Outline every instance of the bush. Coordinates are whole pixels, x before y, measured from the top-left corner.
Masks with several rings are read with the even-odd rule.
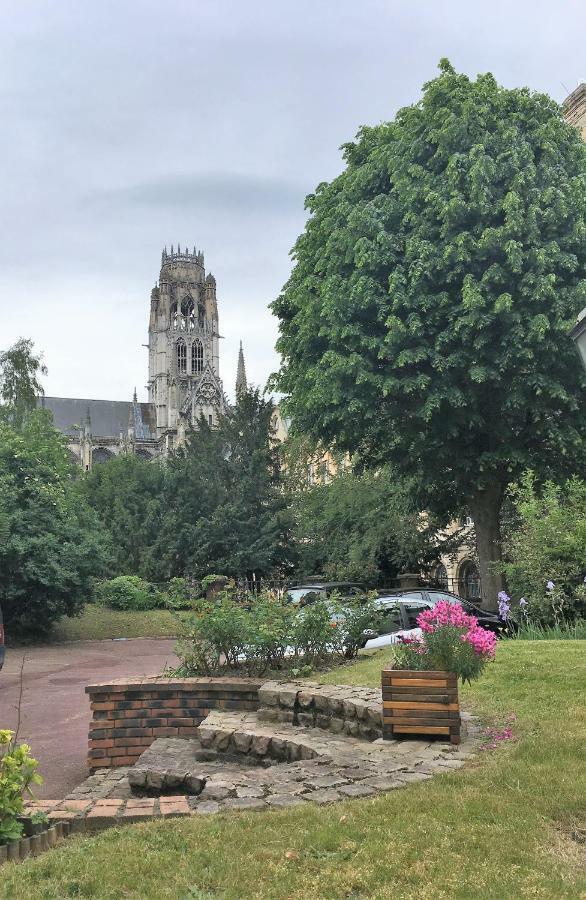
[[[170,610],[178,610],[193,609],[199,595],[197,588],[194,583],[183,577],[171,578],[163,595],[163,605]]]
[[[316,602],[299,609],[290,604],[285,604],[275,595],[270,592],[249,596],[247,603],[238,602],[228,591],[224,591],[213,601],[199,601],[197,614],[184,628],[184,635],[177,648],[177,653],[182,662],[176,674],[187,675],[216,674],[228,668],[235,668],[250,674],[262,674],[268,670],[295,669],[322,666],[357,654],[363,629],[375,626],[380,614],[371,602],[356,608],[343,607],[334,600]]]
[[[7,633],[11,636],[45,636],[62,615],[73,616],[81,612],[84,603],[91,597],[93,580],[105,573],[108,554],[96,517],[74,490],[74,469],[68,461],[65,441],[50,424],[45,413],[38,411],[30,414],[20,433],[0,421],[0,599]]]
[[[21,838],[23,827],[18,818],[23,812],[25,794],[32,796],[30,788],[32,784],[40,784],[43,780],[37,773],[38,762],[30,756],[30,748],[27,744],[15,745],[13,741],[14,733],[8,730],[0,730],[0,845]]]
[[[152,609],[161,604],[161,598],[152,585],[139,577],[124,575],[98,584],[96,588],[96,595],[99,602],[112,609],[120,611],[142,611]]]
[[[522,621],[528,619],[535,624],[550,625],[586,616],[586,592],[584,588],[584,577],[586,573],[586,482],[574,477],[561,486],[548,482],[539,493],[532,473],[528,473],[511,494],[517,516],[506,530],[504,544],[504,562],[502,568],[515,603],[523,599],[521,615],[517,609],[516,617]]]

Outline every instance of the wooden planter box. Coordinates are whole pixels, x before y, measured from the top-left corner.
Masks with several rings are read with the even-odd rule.
[[[453,744],[460,744],[460,717],[457,682],[456,676],[443,671],[422,671],[385,668],[382,672],[383,733],[384,739],[421,735],[443,736]]]

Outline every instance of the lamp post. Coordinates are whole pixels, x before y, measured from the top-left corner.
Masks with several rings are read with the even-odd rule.
[[[570,336],[574,341],[581,357],[584,368],[586,369],[586,306],[579,315],[576,323],[570,332]]]

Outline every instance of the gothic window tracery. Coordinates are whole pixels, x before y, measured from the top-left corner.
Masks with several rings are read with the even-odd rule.
[[[171,328],[177,329],[178,325],[178,310],[177,303],[173,303],[171,307],[170,314],[170,324]]]
[[[182,340],[178,340],[176,347],[177,369],[179,373],[186,373],[187,369],[187,348],[185,342]]]
[[[193,331],[195,327],[195,314],[193,301],[190,297],[186,297],[181,304],[181,312],[184,324],[184,330]]]
[[[192,374],[199,374],[203,371],[204,365],[204,353],[203,346],[200,340],[196,339],[193,343],[191,349],[191,354],[192,356],[191,363]]]
[[[203,303],[199,302],[198,305],[198,322],[199,326],[203,331],[205,319],[205,308]]]

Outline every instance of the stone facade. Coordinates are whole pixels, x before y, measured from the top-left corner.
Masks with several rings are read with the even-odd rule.
[[[158,282],[151,292],[148,337],[149,362],[147,403],[138,403],[135,390],[133,401],[92,400],[44,396],[39,398],[38,404],[52,413],[55,426],[67,436],[71,455],[85,470],[122,453],[135,453],[147,458],[163,455],[182,444],[190,427],[197,427],[202,418],[212,426],[217,424],[219,416],[226,411],[226,402],[219,370],[219,324],[215,277],[210,273],[206,275],[203,252],[172,247],[170,252],[163,250]],[[246,385],[243,352],[240,347],[239,364],[239,385]]]

